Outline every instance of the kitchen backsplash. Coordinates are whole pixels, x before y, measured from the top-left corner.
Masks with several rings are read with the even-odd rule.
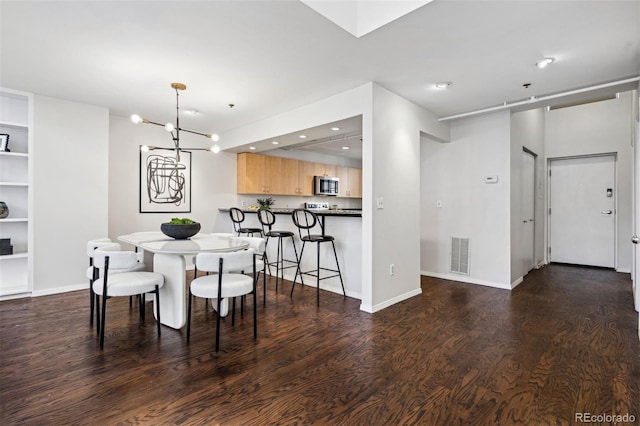
[[[283,196],[264,194],[266,195],[242,195],[238,194],[238,207],[247,208],[253,205],[257,205],[257,199],[272,197],[275,201],[273,208],[299,208],[303,207],[305,203],[312,203],[316,202],[321,203],[328,203],[331,205],[336,204],[339,209],[362,209],[362,199],[321,196],[310,197],[308,196],[291,196],[281,195]]]

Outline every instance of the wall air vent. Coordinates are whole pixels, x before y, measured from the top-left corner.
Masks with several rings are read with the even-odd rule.
[[[452,237],[451,242],[451,272],[469,275],[469,238]]]

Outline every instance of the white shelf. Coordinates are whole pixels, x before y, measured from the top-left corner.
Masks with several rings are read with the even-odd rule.
[[[0,223],[12,223],[27,222],[30,220],[27,218],[6,218],[4,219],[0,219]]]
[[[3,260],[17,259],[26,258],[28,257],[28,253],[15,253],[11,255],[0,255],[0,261]]]
[[[29,185],[28,183],[22,182],[0,182],[0,186],[13,186],[28,187]]]
[[[29,155],[27,153],[13,152],[8,152],[0,151],[0,157],[4,156],[5,157],[21,157],[27,159],[28,159]]]
[[[21,123],[13,122],[9,122],[0,120],[0,127],[10,127],[18,129],[27,129],[28,131],[28,125]]]

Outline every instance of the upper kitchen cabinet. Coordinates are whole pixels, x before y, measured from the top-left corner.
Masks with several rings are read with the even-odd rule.
[[[337,173],[337,166],[321,163],[314,163],[315,165],[315,173],[313,173],[317,176],[325,176],[336,177]]]
[[[348,167],[336,167],[336,175],[339,179],[339,197],[343,197],[362,198],[362,170],[360,169]]]
[[[265,193],[267,188],[266,179],[266,165],[265,156],[248,153],[242,153],[237,155],[237,192],[241,194],[260,194]]]
[[[239,153],[237,157],[237,194],[282,195],[314,196],[313,185],[314,175],[340,177],[339,192],[339,196],[346,197],[361,197],[361,169],[342,167],[320,163],[249,153]]]
[[[242,194],[298,195],[312,195],[312,182],[314,170],[314,163],[307,162],[291,159],[248,153],[242,153],[237,155],[237,193]]]

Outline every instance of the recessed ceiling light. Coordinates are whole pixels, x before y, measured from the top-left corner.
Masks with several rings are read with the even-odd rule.
[[[332,127],[331,130],[334,131],[338,131],[341,129],[338,127]]]
[[[250,150],[256,150],[256,147],[254,146],[249,147]]]
[[[278,145],[280,143],[277,141],[272,141],[273,146],[274,145]]]
[[[345,150],[349,150],[351,148],[348,146],[342,146],[341,149]]]
[[[552,63],[553,63],[555,59],[553,58],[543,58],[536,63],[536,66],[541,69],[546,67]]]
[[[451,86],[453,84],[450,82],[440,82],[435,84],[435,87],[439,89],[445,89]]]
[[[307,138],[307,136],[303,134],[302,134],[298,136],[300,137],[299,138],[303,139]]]

